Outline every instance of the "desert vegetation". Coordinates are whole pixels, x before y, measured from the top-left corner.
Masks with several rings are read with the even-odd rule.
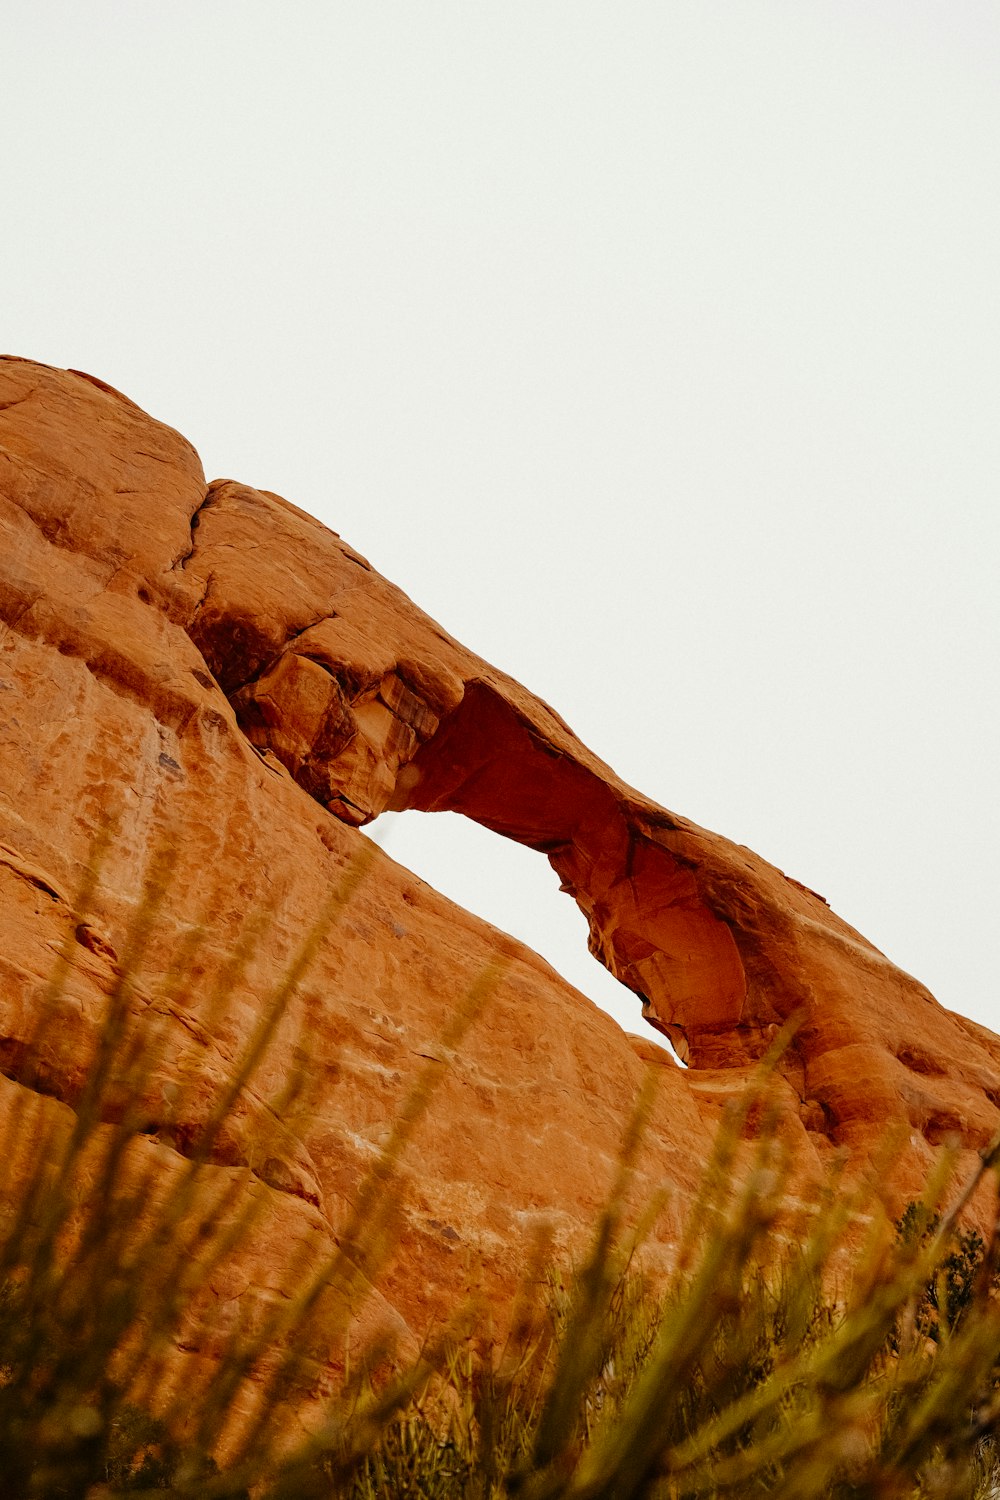
[[[222,1267],[254,1242],[260,1209],[248,1163],[220,1179],[206,1171],[310,959],[310,939],[262,1010],[258,1030],[195,1134],[151,1137],[144,1088],[162,1043],[154,1021],[136,1026],[131,981],[157,901],[155,887],[142,906],[77,1097],[59,1105],[46,1094],[46,1060],[71,958],[68,949],[53,975],[27,1046],[7,1070],[25,1085],[6,1109],[0,1284],[0,1488],[6,1498],[170,1494],[179,1497],[425,1497],[429,1500],[640,1500],[694,1500],[698,1497],[919,1497],[962,1500],[994,1494],[1000,1390],[997,1219],[985,1239],[963,1219],[972,1194],[995,1182],[999,1147],[985,1151],[974,1178],[958,1184],[947,1151],[923,1194],[893,1226],[871,1186],[832,1181],[789,1235],[789,1164],[767,1115],[768,1058],[744,1098],[728,1112],[668,1282],[646,1279],[641,1246],[659,1205],[636,1218],[625,1209],[650,1098],[641,1096],[622,1146],[616,1185],[577,1266],[549,1265],[541,1248],[502,1349],[485,1350],[476,1342],[475,1307],[458,1310],[453,1327],[431,1331],[418,1358],[405,1359],[383,1342],[346,1360],[336,1389],[316,1402],[315,1359],[322,1340],[341,1341],[358,1276],[376,1281],[392,1245],[386,1205],[401,1152],[433,1101],[433,1069],[413,1088],[333,1257],[303,1267],[294,1290],[251,1327],[220,1322],[208,1289]],[[458,999],[447,1045],[456,1045],[490,983],[486,974],[476,995]],[[334,920],[360,872],[352,872],[323,920]],[[311,1421],[299,1426],[289,1415],[308,1401]],[[190,1350],[212,1346],[211,1360],[192,1359]],[[184,982],[181,961],[164,990]],[[231,980],[247,958],[234,954]]]

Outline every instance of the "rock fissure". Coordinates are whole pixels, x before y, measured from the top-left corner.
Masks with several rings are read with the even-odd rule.
[[[34,393],[33,389],[24,394],[15,398],[6,401],[0,400],[0,412],[9,410],[30,400]]]
[[[211,506],[213,499],[213,486],[209,485],[206,489],[202,499],[190,518],[189,523],[189,543],[186,549],[173,559],[170,565],[170,571],[185,571],[196,550],[196,534],[205,510]],[[196,608],[200,608],[200,603]]]
[[[0,864],[9,869],[16,877],[51,897],[53,901],[68,907],[68,899],[65,895],[44,871],[20,857],[16,851],[4,845],[0,845]]]

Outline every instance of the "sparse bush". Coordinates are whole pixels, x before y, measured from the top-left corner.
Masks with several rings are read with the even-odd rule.
[[[997,1282],[996,1269],[990,1271],[985,1264],[986,1246],[982,1236],[976,1228],[955,1226],[946,1253],[922,1292],[916,1310],[916,1324],[920,1332],[936,1342],[941,1338],[941,1324],[949,1332],[957,1328],[974,1304],[977,1281],[985,1275],[994,1289]],[[940,1229],[942,1215],[918,1201],[910,1201],[896,1225],[897,1234],[904,1244],[925,1243]]]

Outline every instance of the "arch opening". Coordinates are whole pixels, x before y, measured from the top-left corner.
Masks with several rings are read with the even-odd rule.
[[[559,975],[610,1016],[626,1032],[654,1044],[681,1068],[686,1066],[665,1035],[643,1018],[640,997],[620,982],[587,949],[587,920],[575,901],[562,897],[549,862],[525,845],[500,836],[462,814],[446,811],[432,814],[410,811],[384,813],[363,830],[389,855],[456,903],[526,944],[555,969]]]

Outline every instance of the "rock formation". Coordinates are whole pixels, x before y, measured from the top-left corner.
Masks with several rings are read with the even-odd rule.
[[[239,1117],[216,1153],[219,1173],[246,1162],[267,1212],[255,1256],[232,1298],[268,1298],[292,1249],[310,1235],[332,1244],[405,1096],[442,1047],[455,1006],[489,972],[489,995],[449,1062],[404,1168],[399,1251],[380,1288],[397,1322],[418,1334],[476,1282],[502,1307],[517,1286],[543,1222],[561,1248],[578,1247],[607,1188],[640,1081],[657,1050],[629,1036],[529,950],[455,906],[370,844],[361,828],[385,809],[455,810],[538,851],[588,918],[591,948],[690,1062],[685,1072],[664,1059],[639,1185],[669,1180],[675,1197],[657,1232],[665,1254],[708,1154],[719,1111],[788,1016],[803,1020],[779,1070],[783,1129],[806,1176],[840,1151],[864,1164],[895,1134],[894,1195],[903,1202],[921,1181],[941,1141],[955,1133],[969,1157],[1000,1128],[1000,1039],[940,1006],[812,893],[753,853],[653,804],[592,755],[551,708],[456,642],[335,534],[282,498],[225,479],[206,485],[198,457],[184,439],[94,377],[11,358],[0,360],[0,1097],[6,1119],[24,1093],[41,1090],[51,1111],[74,1104],[156,851],[170,850],[173,873],[139,956],[134,1008],[155,1013],[164,1039],[160,1064],[148,1082],[149,1150],[184,1151],[185,1131],[157,1129],[183,1082],[193,1131],[328,897],[367,850],[368,865],[349,901],[327,926]],[[45,984],[68,936],[74,953],[55,1033],[30,1040]],[[221,1008],[214,997],[230,955],[258,911],[267,922]],[[204,932],[182,988],[164,989],[162,979],[195,927]],[[112,829],[86,913],[77,893],[104,827]],[[304,1068],[306,1091],[279,1117],[271,1104],[293,1070]]]

